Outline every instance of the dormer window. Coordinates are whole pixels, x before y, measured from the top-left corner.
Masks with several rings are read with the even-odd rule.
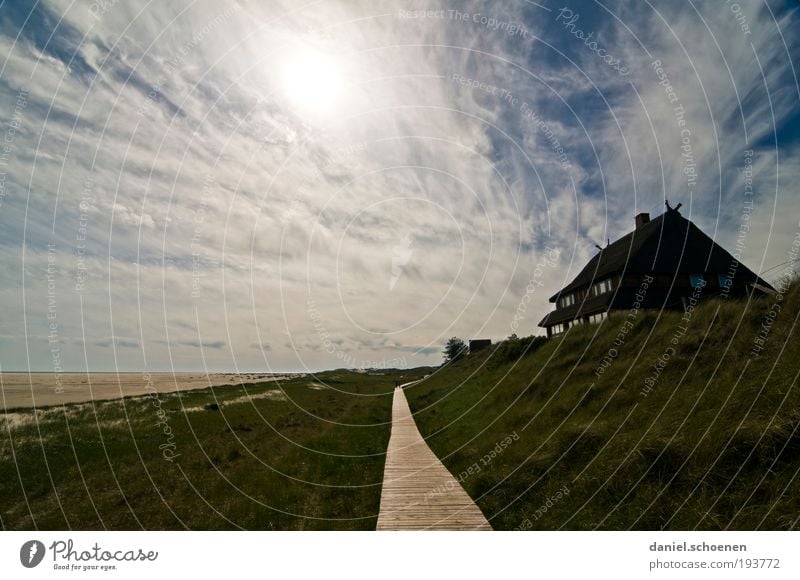
[[[565,308],[566,307],[574,304],[575,302],[575,294],[568,294],[563,297],[559,300],[559,304],[561,308]]]
[[[591,288],[591,294],[594,296],[598,296],[613,290],[613,282],[611,278],[609,278],[594,284]]]

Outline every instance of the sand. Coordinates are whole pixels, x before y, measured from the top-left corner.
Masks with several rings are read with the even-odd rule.
[[[305,376],[301,374],[269,374],[247,373],[240,374],[218,373],[213,374],[193,373],[46,373],[0,373],[0,413],[5,409],[51,406],[66,403],[78,403],[96,400],[108,400],[128,396],[143,395],[154,392],[165,393],[244,383],[280,381]]]

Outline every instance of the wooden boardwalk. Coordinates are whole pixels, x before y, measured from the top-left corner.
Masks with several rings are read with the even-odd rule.
[[[395,388],[392,415],[392,430],[387,452],[377,530],[492,530],[490,525],[481,511],[456,480],[429,448],[416,426],[402,388]]]

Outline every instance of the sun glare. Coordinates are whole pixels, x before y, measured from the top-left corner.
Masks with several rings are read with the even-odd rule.
[[[292,104],[301,108],[319,111],[330,109],[338,100],[342,91],[342,82],[339,69],[335,60],[330,56],[314,50],[308,50],[297,55],[286,63],[283,73],[283,79],[284,89]]]

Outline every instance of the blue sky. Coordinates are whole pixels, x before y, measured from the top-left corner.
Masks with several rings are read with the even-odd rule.
[[[755,272],[783,263],[800,226],[800,109],[798,9],[794,2],[458,2],[150,2],[3,2],[0,6],[0,91],[3,156],[0,160],[0,293],[5,312],[0,320],[0,367],[4,370],[297,370],[352,366],[411,366],[439,363],[442,343],[450,336],[495,338],[538,333],[537,322],[550,307],[546,299],[574,276],[601,243],[629,232],[636,212],[661,213],[665,197],[728,249],[735,244],[746,201],[754,201],[742,259]],[[753,196],[744,194],[747,165],[752,164]]]

